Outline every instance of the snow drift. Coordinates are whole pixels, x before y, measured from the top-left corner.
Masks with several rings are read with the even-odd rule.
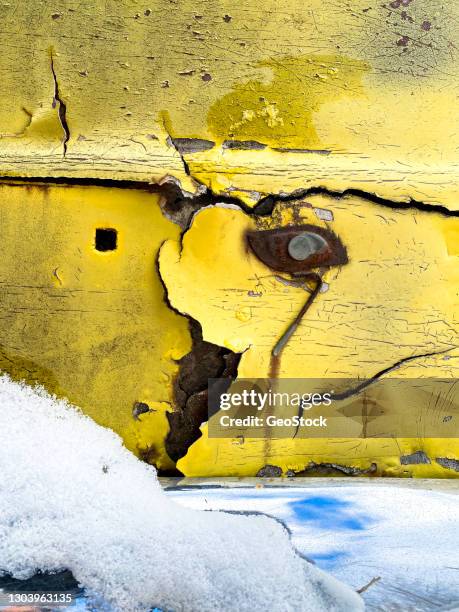
[[[38,569],[52,571],[68,568],[101,608],[107,605],[116,610],[133,611],[148,610],[155,606],[164,610],[221,611],[355,611],[364,609],[358,594],[298,556],[283,525],[265,516],[243,516],[185,508],[168,499],[162,491],[153,468],[137,460],[122,444],[121,439],[110,430],[102,428],[68,404],[47,395],[43,390],[14,383],[6,376],[0,376],[0,571],[25,579]]]

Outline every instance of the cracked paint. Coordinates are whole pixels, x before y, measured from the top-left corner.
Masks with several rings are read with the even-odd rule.
[[[458,271],[456,258],[448,255],[443,232],[458,225],[458,219],[385,208],[358,198],[347,198],[338,202],[324,196],[315,196],[306,201],[300,212],[302,221],[326,228],[326,222],[315,219],[313,207],[333,209],[334,220],[329,227],[341,238],[348,251],[349,264],[327,270],[323,277],[330,287],[312,306],[307,319],[315,312],[315,328],[304,329],[308,342],[296,345],[293,337],[289,351],[295,364],[288,364],[288,375],[302,376],[306,370],[313,376],[331,375],[370,377],[404,357],[451,349],[457,345],[457,331],[454,324]],[[269,352],[282,328],[304,304],[304,290],[280,283],[273,272],[246,249],[244,238],[246,232],[289,224],[294,208],[280,204],[274,217],[253,218],[242,211],[219,207],[207,208],[197,213],[189,230],[183,235],[182,246],[177,242],[167,242],[160,251],[160,270],[173,306],[201,322],[205,339],[238,352],[258,345],[264,349],[253,360],[261,377],[268,373]],[[237,316],[242,307],[247,307],[251,313],[250,322],[240,321]],[[318,346],[333,350],[333,364],[327,349],[321,357],[311,350]],[[252,350],[242,358],[241,365],[251,362]],[[349,349],[356,355],[355,364],[349,362]],[[206,300],[202,299],[202,287],[206,287]],[[395,308],[397,319],[391,316]]]
[[[279,282],[276,274],[247,249],[244,237],[248,231],[263,231],[300,222],[331,229],[346,245],[350,263],[322,272],[329,289],[314,300],[299,327],[284,349],[276,374],[282,378],[349,378],[377,380],[385,376],[412,377],[429,375],[451,377],[458,375],[454,357],[457,346],[457,289],[459,276],[456,257],[449,255],[448,237],[459,222],[457,218],[430,212],[388,207],[354,196],[337,200],[329,196],[317,195],[300,202],[280,202],[269,217],[253,217],[242,211],[215,206],[198,211],[181,242],[167,241],[160,250],[160,271],[173,307],[197,320],[202,326],[204,339],[242,354],[238,369],[238,378],[269,378],[271,371],[271,352],[281,333],[304,304],[304,289]],[[203,425],[203,435],[178,463],[179,469],[189,476],[210,475],[254,475],[268,463],[293,471],[305,470],[309,462],[350,465],[366,471],[374,461],[380,474],[414,473],[425,466],[400,465],[399,454],[410,455],[418,450],[418,440],[269,440],[269,448],[260,440],[245,440],[242,445],[232,440],[208,438]],[[333,211],[333,222],[317,219],[314,211],[318,208]],[[458,453],[457,441],[449,440],[444,444]],[[440,442],[426,440],[426,447],[435,449]],[[433,465],[429,473],[443,471]],[[248,317],[239,316],[245,308]]]
[[[38,383],[81,406],[91,417],[121,433],[128,447],[166,473],[174,468],[174,461],[185,475],[254,475],[268,464],[284,473],[318,473],[316,466],[333,466],[335,472],[395,475],[454,476],[458,448],[455,439],[404,439],[252,440],[215,440],[207,437],[203,381],[187,390],[182,402],[174,389],[184,363],[207,359],[207,346],[220,356],[209,369],[200,370],[200,377],[219,375],[236,358],[228,373],[233,377],[237,366],[239,377],[269,376],[273,345],[304,303],[307,287],[266,266],[248,247],[246,235],[305,226],[338,236],[346,247],[348,263],[319,271],[328,290],[318,295],[279,359],[277,376],[370,378],[372,384],[387,376],[457,376],[457,365],[457,217],[440,211],[392,206],[352,195],[340,198],[319,194],[296,200],[276,201],[260,216],[232,201],[222,205],[205,189],[196,199],[174,188],[174,182],[152,190],[119,189],[109,186],[58,186],[21,183],[2,186],[2,242],[5,254],[2,264],[2,369],[29,382]],[[95,251],[95,228],[115,228],[119,234],[115,251]],[[202,326],[204,341],[197,339],[205,352],[192,356],[188,318]],[[401,460],[418,453],[431,458],[430,463]],[[25,238],[17,243],[18,226]],[[183,232],[169,217],[188,229]],[[406,398],[407,405],[418,399]],[[158,256],[160,277],[155,264]]]
[[[230,21],[219,3],[203,3],[198,31],[193,4],[159,1],[147,16],[141,2],[97,4],[86,7],[72,0],[57,14],[49,0],[39,4],[17,0],[0,6],[4,35],[1,42],[0,67],[4,94],[0,112],[0,176],[86,178],[159,182],[166,175],[173,175],[188,192],[196,189],[190,177],[221,195],[238,195],[249,207],[257,204],[256,192],[261,195],[289,193],[303,187],[321,187],[338,192],[357,188],[401,203],[416,200],[457,210],[459,133],[454,129],[458,113],[456,45],[459,4],[450,0],[440,6],[433,0],[395,8],[379,3],[370,8],[365,0],[339,1],[325,9],[322,0],[287,0],[281,7],[272,0],[262,10],[254,3],[232,8]],[[54,95],[49,63],[49,49],[53,49],[53,62],[72,135],[62,156],[62,125],[51,106]],[[33,119],[24,134],[24,108]],[[161,117],[167,111],[170,120],[166,130]],[[169,136],[178,146],[167,145]]]
[[[457,54],[459,4],[455,1],[377,4],[341,0],[326,8],[321,0],[268,1],[263,11],[251,0],[242,7],[203,2],[197,30],[195,5],[160,0],[149,10],[138,1],[97,3],[87,7],[71,0],[58,13],[48,0],[39,4],[16,0],[0,5],[3,32],[0,64],[3,92],[0,108],[0,177],[24,184],[2,185],[2,272],[1,367],[73,400],[98,421],[120,432],[129,447],[165,471],[175,468],[165,448],[167,438],[173,448],[170,423],[189,418],[174,393],[182,357],[192,358],[189,318],[202,326],[204,339],[229,358],[240,352],[239,377],[268,376],[273,347],[304,305],[313,283],[271,270],[248,249],[243,236],[305,223],[335,233],[346,247],[350,263],[316,270],[322,286],[283,349],[275,371],[279,377],[332,376],[377,380],[392,376],[457,376],[457,289],[459,156]],[[192,437],[176,436],[173,457],[186,475],[254,475],[268,465],[283,474],[332,469],[347,473],[456,476],[458,447],[454,440],[271,440],[209,440],[202,419],[202,389],[195,388],[190,406]],[[90,236],[95,224],[119,227],[119,248],[111,254],[94,252]],[[155,265],[159,250],[161,278]]]
[[[111,428],[122,436],[127,447],[165,471],[175,467],[165,450],[165,440],[169,431],[167,412],[172,410],[173,395],[172,382],[178,370],[177,361],[190,350],[191,344],[187,320],[174,313],[166,304],[162,285],[156,271],[156,256],[163,240],[179,237],[179,228],[161,214],[158,195],[143,191],[90,186],[10,185],[1,184],[0,195],[2,260],[0,282],[1,315],[0,322],[0,369],[31,384],[37,383],[61,397],[66,397],[99,423]],[[102,252],[95,250],[95,232],[98,227],[111,227],[119,231],[116,250]]]
[[[51,50],[50,54],[51,70],[54,83],[54,94],[52,107],[57,109],[60,123],[64,134],[62,139],[63,157],[65,157],[67,150],[67,144],[70,139],[70,131],[67,120],[66,113],[66,105],[60,94],[59,85],[54,64],[53,52]]]

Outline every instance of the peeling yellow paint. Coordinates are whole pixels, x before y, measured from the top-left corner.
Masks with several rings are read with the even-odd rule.
[[[50,392],[66,397],[98,422],[121,434],[129,448],[138,453],[144,452],[158,467],[167,469],[173,466],[164,449],[164,440],[168,431],[166,412],[172,408],[172,379],[177,370],[176,360],[190,349],[190,341],[186,321],[168,308],[164,301],[164,291],[156,272],[155,259],[160,245],[165,239],[178,238],[179,228],[162,215],[158,203],[158,196],[145,191],[125,190],[113,188],[2,184],[0,188],[0,239],[2,251],[0,290],[2,307],[1,327],[0,369],[28,382],[43,384]],[[118,230],[117,250],[103,252],[95,250],[95,229],[108,227]],[[135,419],[132,413],[135,402],[146,402],[152,411]]]
[[[429,213],[391,209],[354,197],[337,200],[322,196],[309,197],[299,214],[302,221],[324,226],[328,223],[318,220],[313,209],[319,207],[333,211],[334,221],[329,224],[347,246],[350,263],[342,268],[331,268],[323,277],[330,287],[312,306],[302,327],[302,334],[293,337],[284,354],[279,374],[284,377],[329,375],[370,377],[376,372],[408,355],[453,348],[457,341],[457,328],[450,328],[457,304],[456,288],[459,282],[457,259],[446,254],[443,232],[458,226],[458,219],[434,217]],[[245,232],[256,227],[255,220],[241,211],[213,208],[201,211],[184,237],[182,252],[178,243],[165,243],[160,254],[160,268],[173,306],[195,318],[202,324],[205,339],[236,351],[259,347],[244,354],[239,370],[241,377],[268,376],[271,349],[285,326],[304,303],[305,290],[280,283],[273,272],[247,251],[244,236]],[[284,225],[294,209],[284,204],[271,222],[268,217],[261,227]],[[249,324],[234,316],[243,307],[253,312]],[[325,348],[320,355],[315,349],[316,343]]]
[[[0,113],[0,176],[112,178],[156,182],[171,174],[189,191],[196,189],[169,137],[214,140],[212,149],[183,154],[191,175],[218,193],[239,193],[249,206],[255,203],[252,193],[269,194],[320,186],[332,190],[360,189],[397,201],[417,200],[457,209],[459,132],[455,129],[459,112],[456,47],[458,35],[459,4],[451,0],[440,5],[434,0],[397,5],[340,0],[325,8],[322,0],[269,0],[262,9],[252,0],[239,7],[233,2],[206,3],[198,13],[193,3],[160,0],[147,11],[140,1],[94,3],[90,6],[69,0],[57,19],[50,0],[39,3],[16,0],[0,5],[3,35],[0,45],[0,73],[3,93]],[[61,101],[65,103],[70,136],[64,156],[54,96],[50,48]],[[244,151],[221,148],[223,138],[260,140],[265,149]],[[165,110],[170,118],[167,127],[160,117]],[[230,11],[232,20],[223,19]]]
[[[354,190],[409,204],[412,200],[458,211],[459,113],[457,45],[459,4],[453,0],[387,4],[340,0],[326,7],[321,0],[267,0],[262,9],[254,1],[206,3],[198,12],[194,3],[160,0],[147,10],[141,2],[95,2],[91,6],[69,0],[58,14],[49,0],[39,3],[16,0],[0,5],[3,36],[0,41],[0,176],[74,180],[105,179],[159,184],[169,175],[189,193],[201,182],[216,194],[232,195],[252,208],[266,194],[288,194],[318,187],[337,194]],[[199,213],[180,245],[178,228],[160,214],[157,195],[132,189],[11,185],[1,185],[2,305],[0,367],[29,382],[37,381],[78,404],[94,418],[122,434],[128,446],[162,468],[172,467],[164,449],[177,359],[191,347],[186,321],[166,305],[154,261],[161,244],[161,270],[172,306],[201,322],[205,339],[243,353],[239,377],[267,376],[273,344],[305,301],[305,290],[285,283],[246,250],[244,232],[304,222],[334,229],[347,247],[350,263],[325,272],[326,291],[320,294],[282,354],[279,376],[370,376],[405,357],[437,351],[449,352],[403,365],[405,375],[457,376],[457,304],[459,231],[457,218],[415,209],[398,210],[362,198],[317,196],[278,206],[271,217],[255,219],[239,210],[213,208]],[[254,475],[268,460],[285,470],[303,470],[310,462],[338,462],[366,469],[374,462],[387,475],[457,475],[435,462],[435,457],[458,457],[455,440],[377,440],[271,441],[269,448],[259,440],[210,440],[204,433],[178,465],[188,475]],[[93,250],[93,233],[97,225],[119,227],[118,248],[113,254]],[[399,456],[423,449],[433,462],[428,465],[400,465]],[[133,419],[132,404],[144,401],[152,410]],[[333,212],[333,222],[317,215],[317,208]],[[178,139],[190,144],[181,151]]]
[[[284,57],[280,59],[272,58],[259,62],[258,67],[264,71],[265,80],[253,80],[236,84],[235,89],[218,100],[211,106],[207,118],[211,134],[221,144],[225,139],[250,140],[258,141],[277,147],[322,148],[323,144],[315,130],[314,115],[324,103],[339,100],[343,97],[361,96],[364,92],[362,85],[362,76],[369,70],[369,66],[361,61],[349,59],[339,56],[317,56],[306,57]]]
[[[445,235],[457,229],[459,220],[411,210],[395,210],[354,196],[338,200],[321,195],[293,204],[280,204],[271,217],[258,219],[258,228],[281,227],[293,221],[331,227],[348,249],[349,263],[341,268],[332,268],[323,275],[328,287],[312,304],[299,329],[283,351],[278,373],[281,378],[370,378],[404,358],[438,352],[438,358],[428,370],[429,376],[453,376],[458,374],[454,359],[444,359],[457,345],[457,288],[459,281],[458,261],[445,250]],[[160,268],[172,305],[201,322],[205,339],[243,354],[237,371],[240,378],[267,378],[270,373],[271,351],[281,334],[305,301],[305,290],[287,285],[247,250],[244,237],[246,230],[256,228],[255,220],[240,211],[213,207],[199,212],[183,239],[182,248],[174,241],[166,242],[160,252]],[[375,460],[384,473],[409,473],[411,466],[400,467],[398,441],[382,440],[270,440],[267,454],[263,440],[248,440],[241,445],[234,440],[208,439],[205,426],[201,437],[177,465],[187,475],[254,475],[265,463],[274,463],[286,469],[304,469],[310,460],[368,467]],[[412,377],[426,374],[425,367],[406,364],[397,374]],[[317,209],[331,211],[334,221],[328,222],[317,219]],[[444,448],[459,450],[458,443],[450,439]],[[417,448],[419,440],[405,442],[408,448]],[[250,313],[250,318],[237,316],[244,309]],[[415,470],[427,470],[422,465]],[[201,295],[205,287],[206,299]]]

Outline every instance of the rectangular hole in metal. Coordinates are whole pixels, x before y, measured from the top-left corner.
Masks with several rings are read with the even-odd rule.
[[[117,230],[112,228],[96,228],[95,241],[95,246],[96,250],[103,252],[116,250],[117,246]]]

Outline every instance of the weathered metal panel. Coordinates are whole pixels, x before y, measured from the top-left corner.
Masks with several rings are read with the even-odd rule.
[[[389,2],[294,0],[237,3],[228,0],[192,2],[95,1],[91,3],[13,0],[1,4],[0,107],[1,245],[1,367],[17,377],[40,383],[78,404],[93,417],[122,434],[128,446],[165,470],[174,466],[165,448],[177,459],[192,444],[178,465],[188,475],[254,475],[267,464],[283,471],[301,472],[313,463],[366,471],[375,463],[379,474],[457,476],[458,444],[452,439],[269,441],[210,440],[206,434],[196,441],[203,418],[203,388],[178,389],[175,377],[192,363],[206,364],[195,380],[228,367],[228,376],[236,370],[230,351],[243,353],[237,369],[239,377],[268,376],[273,344],[304,302],[304,291],[248,253],[244,232],[307,223],[333,231],[347,250],[349,262],[321,272],[325,285],[283,352],[277,373],[282,377],[339,375],[367,379],[398,363],[397,376],[457,376],[458,248],[458,3],[400,0]],[[116,229],[119,241],[114,251],[96,251],[95,229]],[[183,313],[203,326],[203,339],[191,336]],[[431,463],[400,460],[423,452]],[[240,208],[233,210],[214,206],[221,199]],[[192,211],[207,205],[211,207],[191,220]],[[193,344],[193,356],[177,364]],[[154,262],[160,256],[161,278]]]

